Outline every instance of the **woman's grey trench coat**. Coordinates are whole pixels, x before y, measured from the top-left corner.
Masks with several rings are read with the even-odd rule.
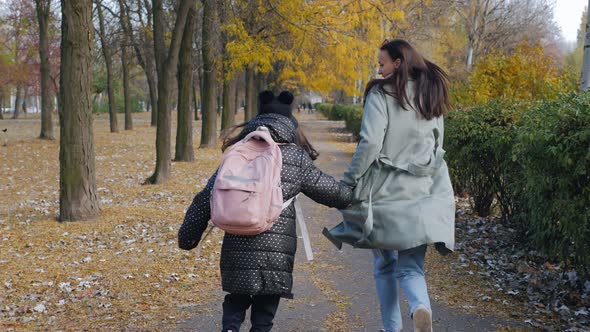
[[[355,187],[353,205],[347,209],[341,210],[344,221],[330,230],[325,229],[324,233],[336,246],[341,247],[342,242],[361,248],[371,248],[405,250],[425,244],[436,244],[436,248],[444,254],[454,250],[455,201],[446,163],[443,159],[444,153],[443,146],[444,128],[443,117],[427,120],[414,110],[411,103],[404,108],[392,97],[374,87],[368,94],[364,108],[359,144],[343,179],[346,184]],[[405,89],[409,99],[413,102],[414,92],[414,84],[411,80]]]

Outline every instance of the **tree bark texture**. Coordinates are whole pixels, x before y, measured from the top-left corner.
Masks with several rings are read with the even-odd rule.
[[[131,60],[131,53],[129,49],[132,39],[132,34],[127,11],[125,5],[123,4],[123,0],[118,0],[119,8],[119,18],[121,27],[123,31],[121,38],[122,42],[121,49],[121,59],[123,78],[124,109],[125,111],[125,130],[133,130],[133,121],[131,105],[130,78],[130,70],[129,68]]]
[[[245,92],[246,96],[245,107],[245,121],[249,121],[251,119],[256,115],[257,111],[256,107],[257,105],[257,100],[256,81],[255,77],[256,75],[254,69],[250,67],[246,69],[245,78]]]
[[[92,90],[92,49],[93,39],[92,16],[92,0],[61,0],[62,16],[61,62],[60,81],[60,156],[60,208],[59,221],[87,220],[96,217],[99,213],[99,208],[95,176],[95,160],[93,139],[91,94]]]
[[[99,22],[99,34],[101,42],[103,56],[105,60],[105,64],[107,73],[107,89],[109,110],[110,130],[112,133],[119,132],[118,127],[117,114],[113,83],[113,65],[111,49],[106,34],[102,4],[102,0],[96,0],[96,5]]]
[[[194,0],[182,0],[180,4],[172,34],[170,46],[167,51],[165,40],[165,15],[162,0],[153,0],[154,51],[158,73],[158,118],[156,134],[156,168],[154,174],[146,180],[146,183],[156,184],[164,182],[170,177],[171,155],[171,111],[169,108],[169,89],[170,83],[173,78],[173,72],[177,66],[181,41],[189,10],[194,4]]]
[[[22,106],[22,102],[21,98],[22,94],[22,87],[19,83],[16,88],[15,99],[14,110],[13,114],[12,119],[18,119],[20,115]]]
[[[193,93],[193,41],[197,20],[196,8],[192,6],[188,15],[180,49],[178,73],[178,96],[177,119],[177,128],[175,152],[175,161],[194,161],[194,156],[192,126],[193,117],[191,111],[191,97]]]
[[[237,80],[235,75],[228,79],[224,78],[223,94],[222,101],[223,106],[222,115],[222,122],[221,126],[222,132],[234,126],[236,109],[235,108],[236,88],[236,84]]]
[[[144,37],[140,38],[144,43],[140,43],[134,35],[132,29],[129,13],[130,11],[127,3],[122,0],[118,0],[124,22],[123,24],[123,28],[128,40],[131,44],[138,62],[145,74],[148,85],[149,99],[149,108],[151,111],[151,126],[155,127],[157,124],[157,83],[153,52],[154,52],[154,47],[149,43],[147,36],[143,33]],[[146,10],[148,19],[147,27],[141,26],[153,31],[153,25],[151,24],[152,8],[147,6]],[[142,2],[138,0],[137,5],[141,6]]]
[[[197,79],[193,76],[192,89],[194,109],[194,118],[195,122],[200,120],[198,112],[199,108],[199,102],[198,98],[200,95],[200,93],[197,93],[198,89],[197,83]]]
[[[217,117],[216,100],[217,70],[215,65],[216,51],[216,38],[218,38],[219,28],[216,5],[214,0],[204,0],[203,14],[202,39],[202,50],[203,72],[201,83],[203,91],[201,104],[202,108],[202,123],[201,142],[200,147],[207,148],[212,148],[217,146]]]
[[[41,129],[39,138],[53,140],[54,138],[52,118],[52,102],[51,87],[50,66],[49,57],[48,34],[48,28],[50,16],[50,12],[51,0],[36,0],[36,9],[39,27],[39,44],[40,66],[41,98]]]
[[[123,44],[121,56],[123,77],[123,83],[124,105],[125,117],[124,130],[133,130],[133,122],[131,102],[130,82],[129,57],[128,46]]]

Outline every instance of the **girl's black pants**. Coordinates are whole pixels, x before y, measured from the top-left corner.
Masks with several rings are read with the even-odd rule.
[[[280,295],[254,295],[230,294],[226,294],[223,304],[223,315],[222,322],[223,328],[222,332],[239,332],[241,325],[245,319],[246,311],[251,306],[251,314],[250,318],[252,326],[249,332],[266,332],[271,331],[273,324],[273,320],[277,310],[280,300]]]

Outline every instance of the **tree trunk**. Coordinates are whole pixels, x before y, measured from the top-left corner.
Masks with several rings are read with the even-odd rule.
[[[52,118],[52,105],[51,86],[48,38],[48,30],[50,14],[51,0],[36,0],[36,9],[39,28],[39,44],[40,66],[41,98],[41,129],[39,138],[53,140],[54,138]]]
[[[128,24],[128,18],[126,8],[123,3],[123,0],[119,0],[119,17],[121,26],[124,32],[122,36],[121,58],[123,78],[124,107],[125,113],[125,130],[133,130],[133,123],[130,92],[130,74],[129,70],[130,62],[130,56],[129,47],[131,43],[132,35],[131,28]]]
[[[12,118],[13,119],[18,119],[20,115],[22,103],[21,98],[22,92],[22,88],[20,84],[18,84],[16,88],[15,100],[14,111]]]
[[[0,120],[3,120],[4,118],[3,114],[4,110],[4,98],[2,93],[0,91]]]
[[[217,115],[220,116],[222,111],[223,104],[222,103],[224,85],[222,81],[221,84],[217,85],[216,88],[216,93],[217,91],[216,98],[216,105]]]
[[[257,93],[258,93],[267,89],[268,88],[268,84],[267,79],[268,81],[268,75],[266,74],[261,73],[257,73],[256,78],[256,89]]]
[[[236,111],[235,107],[236,87],[236,79],[235,75],[228,79],[224,79],[223,94],[223,101],[222,122],[221,126],[222,132],[230,128],[234,125],[235,121],[235,115]]]
[[[197,18],[196,7],[192,6],[189,12],[183,36],[179,57],[178,80],[177,134],[176,136],[175,161],[195,161],[193,146],[192,124],[193,118],[191,112],[191,97],[193,90],[193,41]]]
[[[469,42],[468,47],[466,63],[466,67],[467,71],[471,71],[473,62],[473,59],[474,47],[471,42]]]
[[[588,20],[586,24],[586,29],[584,45],[584,52],[582,72],[581,83],[580,87],[581,91],[586,91],[590,85],[590,27],[590,20]],[[590,0],[588,2],[588,16],[590,19]]]
[[[235,115],[237,114],[240,107],[240,85],[239,83],[242,76],[242,73],[236,73],[234,79],[234,87],[235,89],[234,94],[235,92],[234,99],[234,123],[235,121]]]
[[[246,67],[245,76],[245,121],[248,121],[257,115],[258,110],[257,105],[258,94],[256,82],[256,73],[255,68],[251,65]],[[256,1],[248,1],[246,9],[247,16],[244,23],[248,34],[252,36],[257,34],[258,26],[257,28],[256,19],[259,14],[259,9]]]
[[[248,67],[246,70],[245,79],[245,91],[246,95],[245,108],[245,121],[249,121],[251,119],[256,116],[257,110],[256,108],[257,104],[257,98],[255,72],[253,68]]]
[[[149,95],[150,96],[148,109],[151,110],[151,126],[157,126],[157,92],[156,71],[154,67],[154,61],[152,52],[154,48],[148,46],[148,42],[143,42],[143,54],[142,52],[142,48],[134,36],[129,15],[129,6],[122,0],[118,0],[123,22],[123,27],[128,40],[133,47],[134,52],[140,65],[144,71],[148,85]],[[148,20],[148,29],[152,30],[151,20],[148,19],[152,14],[151,8],[148,5],[146,9]],[[138,7],[141,7],[141,2],[137,1]],[[141,28],[145,28],[143,24]]]
[[[198,100],[198,96],[200,96],[200,94],[197,94],[197,85],[196,83],[197,81],[193,74],[192,90],[194,107],[194,120],[196,121],[200,120],[199,117],[198,113],[199,107]]]
[[[106,36],[102,4],[102,0],[95,0],[99,22],[99,34],[101,42],[103,56],[105,60],[107,75],[107,88],[109,111],[110,127],[110,131],[114,133],[119,131],[118,128],[117,114],[114,91],[113,84],[113,66],[111,50]]]
[[[91,95],[92,91],[92,48],[93,40],[92,17],[92,0],[61,0],[62,16],[62,25],[60,87],[60,147],[60,208],[59,221],[87,220],[98,216],[99,208],[95,176],[95,162],[93,136]]]
[[[28,112],[27,107],[28,107],[27,102],[26,102],[28,98],[28,90],[26,86],[23,91],[22,106],[22,110],[25,115],[25,119]]]
[[[133,121],[131,104],[130,87],[129,59],[128,48],[126,44],[122,46],[121,60],[122,64],[123,80],[124,107],[125,115],[125,130],[133,130]]]
[[[180,45],[189,10],[194,4],[194,0],[182,0],[179,6],[168,52],[166,49],[165,34],[165,14],[163,8],[162,0],[153,0],[154,51],[158,73],[158,117],[156,135],[156,168],[154,174],[146,180],[146,183],[156,184],[164,182],[170,177],[171,155],[171,120],[171,111],[169,108],[169,88],[172,77],[172,72],[177,67]]]
[[[151,126],[156,128],[158,117],[158,82],[157,84],[158,70],[155,60],[155,45],[153,45],[153,37],[148,37],[146,33],[144,33],[144,50],[145,57],[143,58],[144,64],[143,66],[146,73],[146,77],[148,82],[148,86],[150,90],[150,100],[152,108],[151,117]],[[144,0],[148,20],[147,25],[148,31],[153,30],[153,24],[152,20],[153,14],[152,7],[149,6],[149,1]],[[141,53],[138,45],[135,49],[139,57]]]
[[[157,126],[158,102],[158,86],[156,76],[153,69],[150,64],[146,72],[146,76],[148,84],[150,98],[151,110],[151,126],[153,127]]]
[[[217,120],[216,97],[217,75],[215,66],[216,50],[216,35],[219,31],[219,27],[216,10],[215,0],[204,0],[203,14],[202,39],[202,48],[203,74],[201,83],[203,91],[202,96],[202,118],[201,147],[212,148],[217,146]]]

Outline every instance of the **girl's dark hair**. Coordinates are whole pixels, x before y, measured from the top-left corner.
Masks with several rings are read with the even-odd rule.
[[[373,87],[377,86],[380,90],[396,99],[405,110],[410,101],[406,93],[406,85],[410,79],[415,81],[415,95],[413,101],[416,109],[425,119],[429,120],[443,115],[451,108],[448,93],[448,75],[438,66],[422,57],[408,42],[398,39],[387,41],[380,47],[380,50],[386,51],[393,61],[400,59],[400,66],[387,78],[371,80],[367,85],[364,94],[364,101]],[[384,88],[387,84],[388,88]]]
[[[234,126],[229,128],[222,133],[222,139],[223,141],[221,149],[224,153],[226,149],[235,144],[244,138],[247,134],[244,127],[248,124],[248,122],[244,122],[244,123],[237,125]],[[229,136],[235,131],[239,128],[243,128],[239,134],[233,137]]]
[[[306,151],[312,160],[316,160],[319,156],[319,152],[315,149],[304,134],[300,127],[298,127],[297,130],[297,140],[296,144],[300,147],[305,151]]]
[[[248,132],[244,127],[249,123],[247,122],[234,126],[228,129],[223,135],[222,153],[223,151],[224,153],[226,149],[235,144],[244,138],[245,138]],[[296,144],[300,147],[309,155],[312,160],[316,160],[319,156],[319,153],[313,146],[309,141],[299,126],[297,129]],[[239,134],[232,137],[230,135],[239,128],[243,128]]]

